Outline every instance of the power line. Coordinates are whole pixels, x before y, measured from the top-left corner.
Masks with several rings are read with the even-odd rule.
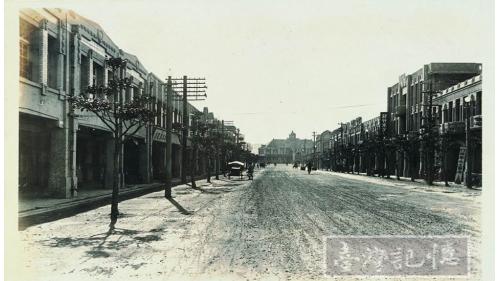
[[[295,114],[304,112],[306,110],[296,110],[292,111],[288,111],[278,112],[274,111],[246,112],[239,112],[233,113],[231,114],[241,115],[245,115],[266,114]],[[379,104],[373,103],[375,104],[368,104],[348,105],[343,106],[329,107],[323,108],[320,110],[337,109],[358,108],[363,107],[374,106],[385,105],[385,103],[383,104]],[[315,111],[319,110],[316,108],[311,109]]]

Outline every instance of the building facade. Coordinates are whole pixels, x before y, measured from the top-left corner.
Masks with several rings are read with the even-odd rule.
[[[295,133],[292,131],[287,139],[274,139],[266,145],[262,145],[259,149],[259,155],[262,160],[267,162],[276,163],[285,163],[283,164],[299,162],[303,163],[309,160],[308,156],[312,154],[314,149],[314,144],[312,140],[305,139],[301,139],[297,138]]]
[[[74,110],[68,101],[67,97],[85,94],[88,86],[107,86],[108,82],[116,78],[107,64],[107,58],[119,57],[127,61],[126,66],[119,75],[130,80],[132,85],[123,93],[123,98],[128,101],[142,95],[150,95],[154,101],[149,105],[155,113],[154,120],[133,135],[128,136],[123,148],[123,171],[120,172],[122,185],[161,181],[165,175],[165,165],[167,157],[171,157],[173,161],[173,177],[179,177],[181,172],[181,145],[178,133],[172,136],[172,155],[166,155],[165,141],[166,131],[166,103],[164,81],[146,69],[135,55],[126,52],[116,45],[98,24],[70,10],[58,9],[22,9],[19,15],[20,27],[19,120],[19,191],[21,196],[43,196],[67,198],[77,196],[78,191],[112,187],[113,151],[113,139],[111,133],[98,117],[91,113]],[[173,105],[173,122],[182,123],[182,102],[176,101]],[[198,111],[193,105],[188,104],[188,114]]]
[[[328,170],[330,170],[332,166],[332,158],[331,156],[333,151],[332,150],[332,132],[328,130],[324,130],[317,138],[316,148],[317,150],[318,160],[316,164],[319,169]]]
[[[435,112],[439,131],[440,151],[436,152],[437,163],[441,166],[440,175],[442,180],[460,182],[464,182],[464,174],[470,169],[474,182],[481,183],[482,164],[482,76],[478,75],[448,88],[438,93],[435,99],[436,108]],[[470,157],[469,162],[466,157]],[[466,167],[469,163],[470,167]],[[461,152],[463,157],[460,157]]]
[[[410,138],[413,136],[421,136],[427,127],[426,120],[432,120],[433,116],[437,113],[438,108],[433,101],[438,93],[449,87],[478,75],[481,73],[482,64],[474,63],[429,63],[409,75],[404,74],[400,75],[398,83],[387,88],[387,111],[389,115],[389,134],[391,137],[404,138]],[[424,177],[428,161],[434,160],[426,152],[423,141],[415,160],[410,160],[409,155],[405,155],[401,151],[389,156],[389,161],[399,167],[398,172],[398,176],[410,176],[410,171],[416,171],[416,177]]]

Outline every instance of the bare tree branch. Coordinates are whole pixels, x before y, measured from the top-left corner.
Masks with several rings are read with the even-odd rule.
[[[143,126],[138,126],[134,131],[124,137],[133,137],[142,127]]]
[[[115,126],[112,124],[108,124],[109,120],[106,120],[106,119],[103,114],[103,112],[97,111],[93,111],[93,112],[107,127],[112,131],[113,131],[115,130]]]

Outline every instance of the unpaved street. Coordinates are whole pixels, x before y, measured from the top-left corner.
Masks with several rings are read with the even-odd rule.
[[[113,233],[107,233],[108,206],[57,221],[31,227],[21,233],[21,243],[26,250],[21,265],[33,273],[27,280],[70,280],[75,277],[87,279],[137,280],[234,279],[244,280],[265,279],[325,279],[323,239],[325,235],[433,235],[454,234],[471,236],[474,250],[478,248],[479,224],[479,194],[462,192],[452,193],[419,189],[401,185],[391,186],[364,181],[362,176],[347,176],[318,171],[311,174],[282,165],[258,171],[254,181],[226,180],[214,181],[212,185],[203,184],[201,192],[185,186],[174,189],[175,199],[170,202],[163,198],[161,193],[155,193],[120,203],[122,214]],[[473,277],[477,272],[477,259],[472,258]]]

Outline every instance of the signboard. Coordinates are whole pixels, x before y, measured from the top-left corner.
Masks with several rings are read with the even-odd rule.
[[[380,115],[380,119],[379,124],[380,134],[381,134],[385,135],[388,131],[388,113],[386,112],[381,112]]]
[[[155,129],[153,136],[153,140],[155,141],[159,141],[164,142],[166,141],[166,132],[162,130],[158,129]]]

